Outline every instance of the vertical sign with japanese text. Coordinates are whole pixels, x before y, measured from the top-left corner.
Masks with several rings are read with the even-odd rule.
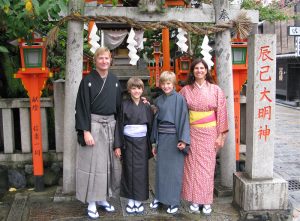
[[[247,136],[246,143],[247,147],[246,160],[246,171],[252,179],[273,178],[274,147],[275,119],[275,108],[276,58],[276,39],[275,35],[265,34],[251,36],[249,40],[249,66],[247,88]]]
[[[43,161],[42,154],[43,156],[42,149],[42,139],[41,122],[40,101],[40,91],[35,89],[36,93],[31,93],[34,95],[30,97],[31,116],[32,142],[32,151],[33,159],[34,171],[34,175],[41,176],[43,175]]]

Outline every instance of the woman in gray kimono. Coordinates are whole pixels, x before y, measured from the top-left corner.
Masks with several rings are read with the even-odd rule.
[[[184,98],[175,91],[176,76],[173,72],[165,71],[160,75],[160,87],[164,93],[157,98],[155,105],[158,110],[153,123],[152,138],[153,143],[155,140],[156,146],[151,150],[156,157],[156,173],[155,196],[154,201],[150,204],[150,208],[157,209],[160,203],[168,205],[167,213],[172,214],[177,213],[179,205],[182,185],[182,181],[184,162],[184,157],[188,152],[187,144],[190,144],[189,119],[187,106]]]

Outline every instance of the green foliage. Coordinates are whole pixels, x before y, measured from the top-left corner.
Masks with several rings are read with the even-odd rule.
[[[1,89],[1,93],[0,96],[7,97],[26,97],[26,93],[20,79],[15,79],[13,75],[17,71],[20,66],[19,57],[19,52],[18,47],[9,44],[9,42],[18,38],[24,38],[29,41],[32,36],[32,31],[36,31],[42,34],[46,35],[48,32],[60,18],[59,13],[63,12],[67,12],[67,0],[0,0],[0,70],[2,74],[0,78],[0,86],[3,85],[4,90]],[[56,51],[60,51],[61,59],[55,63],[50,61],[48,63],[50,68],[52,64],[57,66],[61,65],[64,67],[63,62],[65,59],[65,42],[60,44],[61,49]]]
[[[112,4],[113,6],[117,6],[118,2],[118,0],[105,0],[104,3],[107,4]]]
[[[201,52],[202,51],[201,46],[204,36],[194,34],[190,34],[190,39],[192,48],[191,49],[193,53],[193,56],[199,58],[197,57],[202,57]]]
[[[153,47],[154,42],[158,42],[162,43],[162,31],[160,30],[146,30],[144,33],[144,38],[147,39],[144,43],[144,49],[139,53],[143,55],[144,59],[149,60],[154,60],[153,51],[154,50]],[[170,33],[169,31],[170,37],[169,42],[170,52],[170,56],[173,57],[178,49],[177,50],[176,39],[176,29],[170,29]],[[162,44],[161,46],[161,51],[162,49]]]
[[[48,48],[48,53],[47,66],[53,70],[57,70],[54,73],[54,77],[53,75],[54,80],[61,79],[65,77],[66,57],[66,51],[67,43],[66,45],[67,35],[67,25],[65,25],[60,27],[60,30],[58,34],[58,38],[57,42],[53,48]],[[55,24],[49,24],[44,26],[43,28],[43,32],[47,33],[48,32],[53,28]]]
[[[0,42],[0,46],[4,47],[6,46],[1,44],[4,39],[10,39],[23,38],[30,39],[32,31],[42,23],[47,20],[58,20],[60,12],[67,12],[67,0],[40,0],[42,1],[34,0],[0,0],[0,29],[1,33]]]
[[[14,77],[14,73],[16,73],[18,69],[19,57],[17,54],[11,53],[2,53],[0,56],[1,63],[0,64],[0,72],[4,74],[2,79],[0,79],[0,80],[5,79],[4,90],[1,90],[1,92],[0,96],[3,97],[7,97],[11,98],[16,97],[26,97],[26,93],[20,79],[15,79]]]
[[[0,53],[8,53],[9,52],[7,48],[2,46],[0,46]]]
[[[273,3],[267,6],[263,6],[262,2],[254,0],[244,0],[241,6],[241,8],[246,9],[251,9],[258,10],[259,12],[259,20],[261,21],[265,20],[271,22],[286,20],[291,19],[292,17],[284,13],[284,12],[280,7],[277,2],[274,1]]]
[[[144,42],[144,49],[140,52],[143,54],[145,54],[145,57],[151,60],[154,59],[153,54],[153,43],[157,41],[159,42],[163,41],[161,39],[161,30],[146,30],[144,33],[144,38],[148,39],[146,40],[148,41]]]
[[[65,77],[66,67],[66,60],[67,42],[66,44],[67,38],[67,25],[65,25],[60,27],[60,30],[58,34],[58,38],[57,42],[54,47],[50,48],[48,48],[48,55],[47,66],[53,70],[54,70],[58,71],[54,73],[53,80],[62,79],[66,78]],[[93,55],[90,51],[90,47],[86,40],[84,40],[83,49],[83,53],[89,57],[93,57]],[[49,23],[43,27],[43,32],[47,33],[53,26],[54,28],[54,24]],[[84,35],[86,39],[88,34],[87,31],[84,31]]]

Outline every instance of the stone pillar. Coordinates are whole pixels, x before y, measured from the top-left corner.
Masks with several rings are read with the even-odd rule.
[[[294,6],[295,8],[294,7],[295,14],[299,15],[300,11],[300,2],[299,2]],[[295,26],[300,26],[300,18],[298,17],[296,17],[295,20]]]
[[[31,132],[30,113],[30,109],[27,107],[21,107],[23,108],[19,108],[20,114],[20,127],[21,139],[21,143],[22,153],[31,153]]]
[[[15,148],[14,133],[14,124],[13,113],[12,109],[8,108],[9,109],[2,109],[3,130],[4,148],[4,153],[14,153]]]
[[[246,155],[246,171],[251,179],[269,178],[273,178],[274,147],[275,127],[275,94],[276,88],[275,84],[276,80],[275,76],[276,76],[276,40],[275,35],[252,35],[249,39],[249,60],[249,66],[247,86],[247,97],[246,122],[247,126],[246,131],[247,135],[246,142],[247,146]]]
[[[65,92],[64,120],[64,143],[63,166],[63,193],[70,193],[75,191],[75,171],[76,153],[77,139],[75,129],[75,109],[76,97],[81,79],[82,79],[83,61],[83,21],[74,21],[72,20],[68,22],[68,30],[66,60]],[[81,14],[83,7],[83,1],[73,0],[69,0],[69,11]]]
[[[46,109],[45,107],[41,107],[40,112],[41,110],[41,115],[42,137],[42,144],[43,152],[48,152],[49,147],[48,136],[48,129],[47,114]]]
[[[3,146],[4,146],[3,139],[3,127],[0,126],[0,147]],[[4,124],[3,123],[2,116],[2,110],[0,107],[0,125]]]
[[[247,98],[246,117],[247,127],[246,131],[247,135],[246,140],[246,173],[236,173],[234,176],[234,196],[233,202],[241,207],[244,211],[267,210],[280,210],[287,209],[288,201],[288,185],[286,181],[277,175],[273,176],[274,150],[275,124],[275,93],[276,89],[275,85],[276,81],[276,35],[272,34],[259,35],[251,35],[248,39],[248,65]]]
[[[64,88],[65,84],[65,80],[60,79],[53,82],[54,92],[54,106],[55,130],[55,136],[56,152],[63,152],[64,132],[64,108],[65,92]]]
[[[228,119],[229,125],[229,130],[226,141],[224,146],[221,150],[220,158],[221,162],[221,186],[232,188],[233,173],[236,171],[235,146],[234,104],[233,83],[232,65],[231,44],[231,39],[230,30],[225,30],[225,31],[217,33],[215,39],[216,43],[215,47],[216,55],[216,70],[218,77],[218,82],[225,94],[227,102]],[[228,0],[221,1],[215,0],[214,3],[216,24],[221,24],[229,21],[230,19],[229,4]]]

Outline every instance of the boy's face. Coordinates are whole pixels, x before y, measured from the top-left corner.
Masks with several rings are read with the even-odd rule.
[[[174,86],[172,82],[170,81],[164,81],[166,82],[162,82],[160,85],[161,88],[165,94],[168,94],[172,92],[174,88]]]
[[[130,94],[133,99],[139,99],[141,96],[143,92],[143,88],[141,87],[139,88],[135,86],[134,86],[130,88],[129,91]]]

